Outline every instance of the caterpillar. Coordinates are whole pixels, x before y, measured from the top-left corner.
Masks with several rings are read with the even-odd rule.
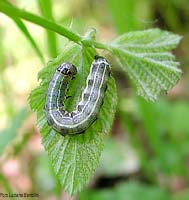
[[[81,101],[77,105],[74,111],[68,113],[65,109],[64,102],[66,99],[66,94],[69,82],[72,80],[77,73],[77,69],[72,63],[65,62],[56,68],[56,70],[49,83],[47,91],[45,106],[44,108],[48,124],[55,130],[62,135],[73,135],[83,133],[97,118],[97,116],[103,103],[104,95],[107,88],[107,82],[110,75],[110,66],[108,62],[105,58],[96,55],[91,65],[89,74],[86,81],[86,86],[81,95]]]

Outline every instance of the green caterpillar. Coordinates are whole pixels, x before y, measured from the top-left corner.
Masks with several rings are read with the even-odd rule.
[[[70,81],[77,73],[77,69],[73,64],[65,62],[58,66],[49,84],[46,97],[45,110],[47,121],[51,127],[62,135],[72,135],[82,133],[95,121],[102,105],[105,92],[107,88],[107,82],[110,75],[110,66],[107,60],[100,56],[95,56],[93,61],[91,65],[90,72],[87,78],[86,86],[81,96],[81,101],[77,105],[75,110],[70,113],[67,112],[64,107],[64,102],[66,98],[66,93],[68,85]]]

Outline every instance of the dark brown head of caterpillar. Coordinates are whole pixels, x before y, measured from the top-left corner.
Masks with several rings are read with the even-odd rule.
[[[75,66],[74,65],[70,63],[65,62],[63,63],[59,66],[57,67],[57,71],[58,71],[65,75],[72,76],[76,74],[77,74],[77,70]]]
[[[104,57],[97,55],[95,55],[94,58],[95,61],[98,62],[104,62],[108,63],[108,62]]]
[[[106,59],[104,57],[97,55],[95,55],[94,58],[95,60],[102,59]]]

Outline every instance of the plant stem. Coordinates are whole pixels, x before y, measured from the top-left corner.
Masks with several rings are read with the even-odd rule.
[[[10,4],[5,1],[0,0],[0,12],[1,12],[7,15],[12,18],[18,17],[16,18],[21,18],[28,21],[38,25],[52,31],[57,33],[63,36],[76,43],[81,45],[103,49],[110,51],[110,50],[106,44],[99,43],[92,40],[87,39],[87,40],[82,37],[79,35],[73,32],[68,29],[53,22],[39,16],[35,15],[31,13],[18,8]]]
[[[80,36],[74,33],[67,29],[62,26],[56,24],[51,21],[50,21],[38,16],[23,10],[15,7],[3,1],[0,1],[0,12],[1,12],[11,17],[16,17],[24,19],[33,23],[41,26],[45,28],[60,34],[72,41],[78,43],[82,40]]]

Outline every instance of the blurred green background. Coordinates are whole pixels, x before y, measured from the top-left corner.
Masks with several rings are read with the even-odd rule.
[[[105,42],[110,41],[118,35],[128,31],[141,30],[157,27],[174,32],[183,36],[181,43],[174,53],[180,62],[183,73],[182,78],[176,86],[167,95],[162,97],[156,103],[150,103],[137,96],[130,83],[112,60],[112,72],[116,81],[119,99],[115,118],[110,138],[106,139],[105,146],[99,166],[86,189],[73,199],[88,200],[136,200],[140,199],[149,200],[153,199],[162,200],[166,199],[181,200],[189,200],[189,94],[188,90],[189,80],[189,29],[189,4],[188,0],[109,0],[52,0],[11,0],[10,2],[19,7],[34,13],[51,19],[62,25],[70,28],[75,32],[82,34],[89,28],[95,28],[97,32],[97,39]],[[31,45],[23,34],[11,19],[0,13],[0,192],[39,193],[41,199],[69,199],[68,195],[63,192],[58,181],[54,175],[51,165],[41,144],[39,133],[35,125],[35,117],[28,107],[27,99],[30,92],[37,83],[37,72],[42,68],[43,64]],[[54,36],[51,32],[47,32],[43,29],[33,24],[26,22],[29,31],[40,48],[46,62],[57,55],[64,47],[67,40],[59,35]]]

